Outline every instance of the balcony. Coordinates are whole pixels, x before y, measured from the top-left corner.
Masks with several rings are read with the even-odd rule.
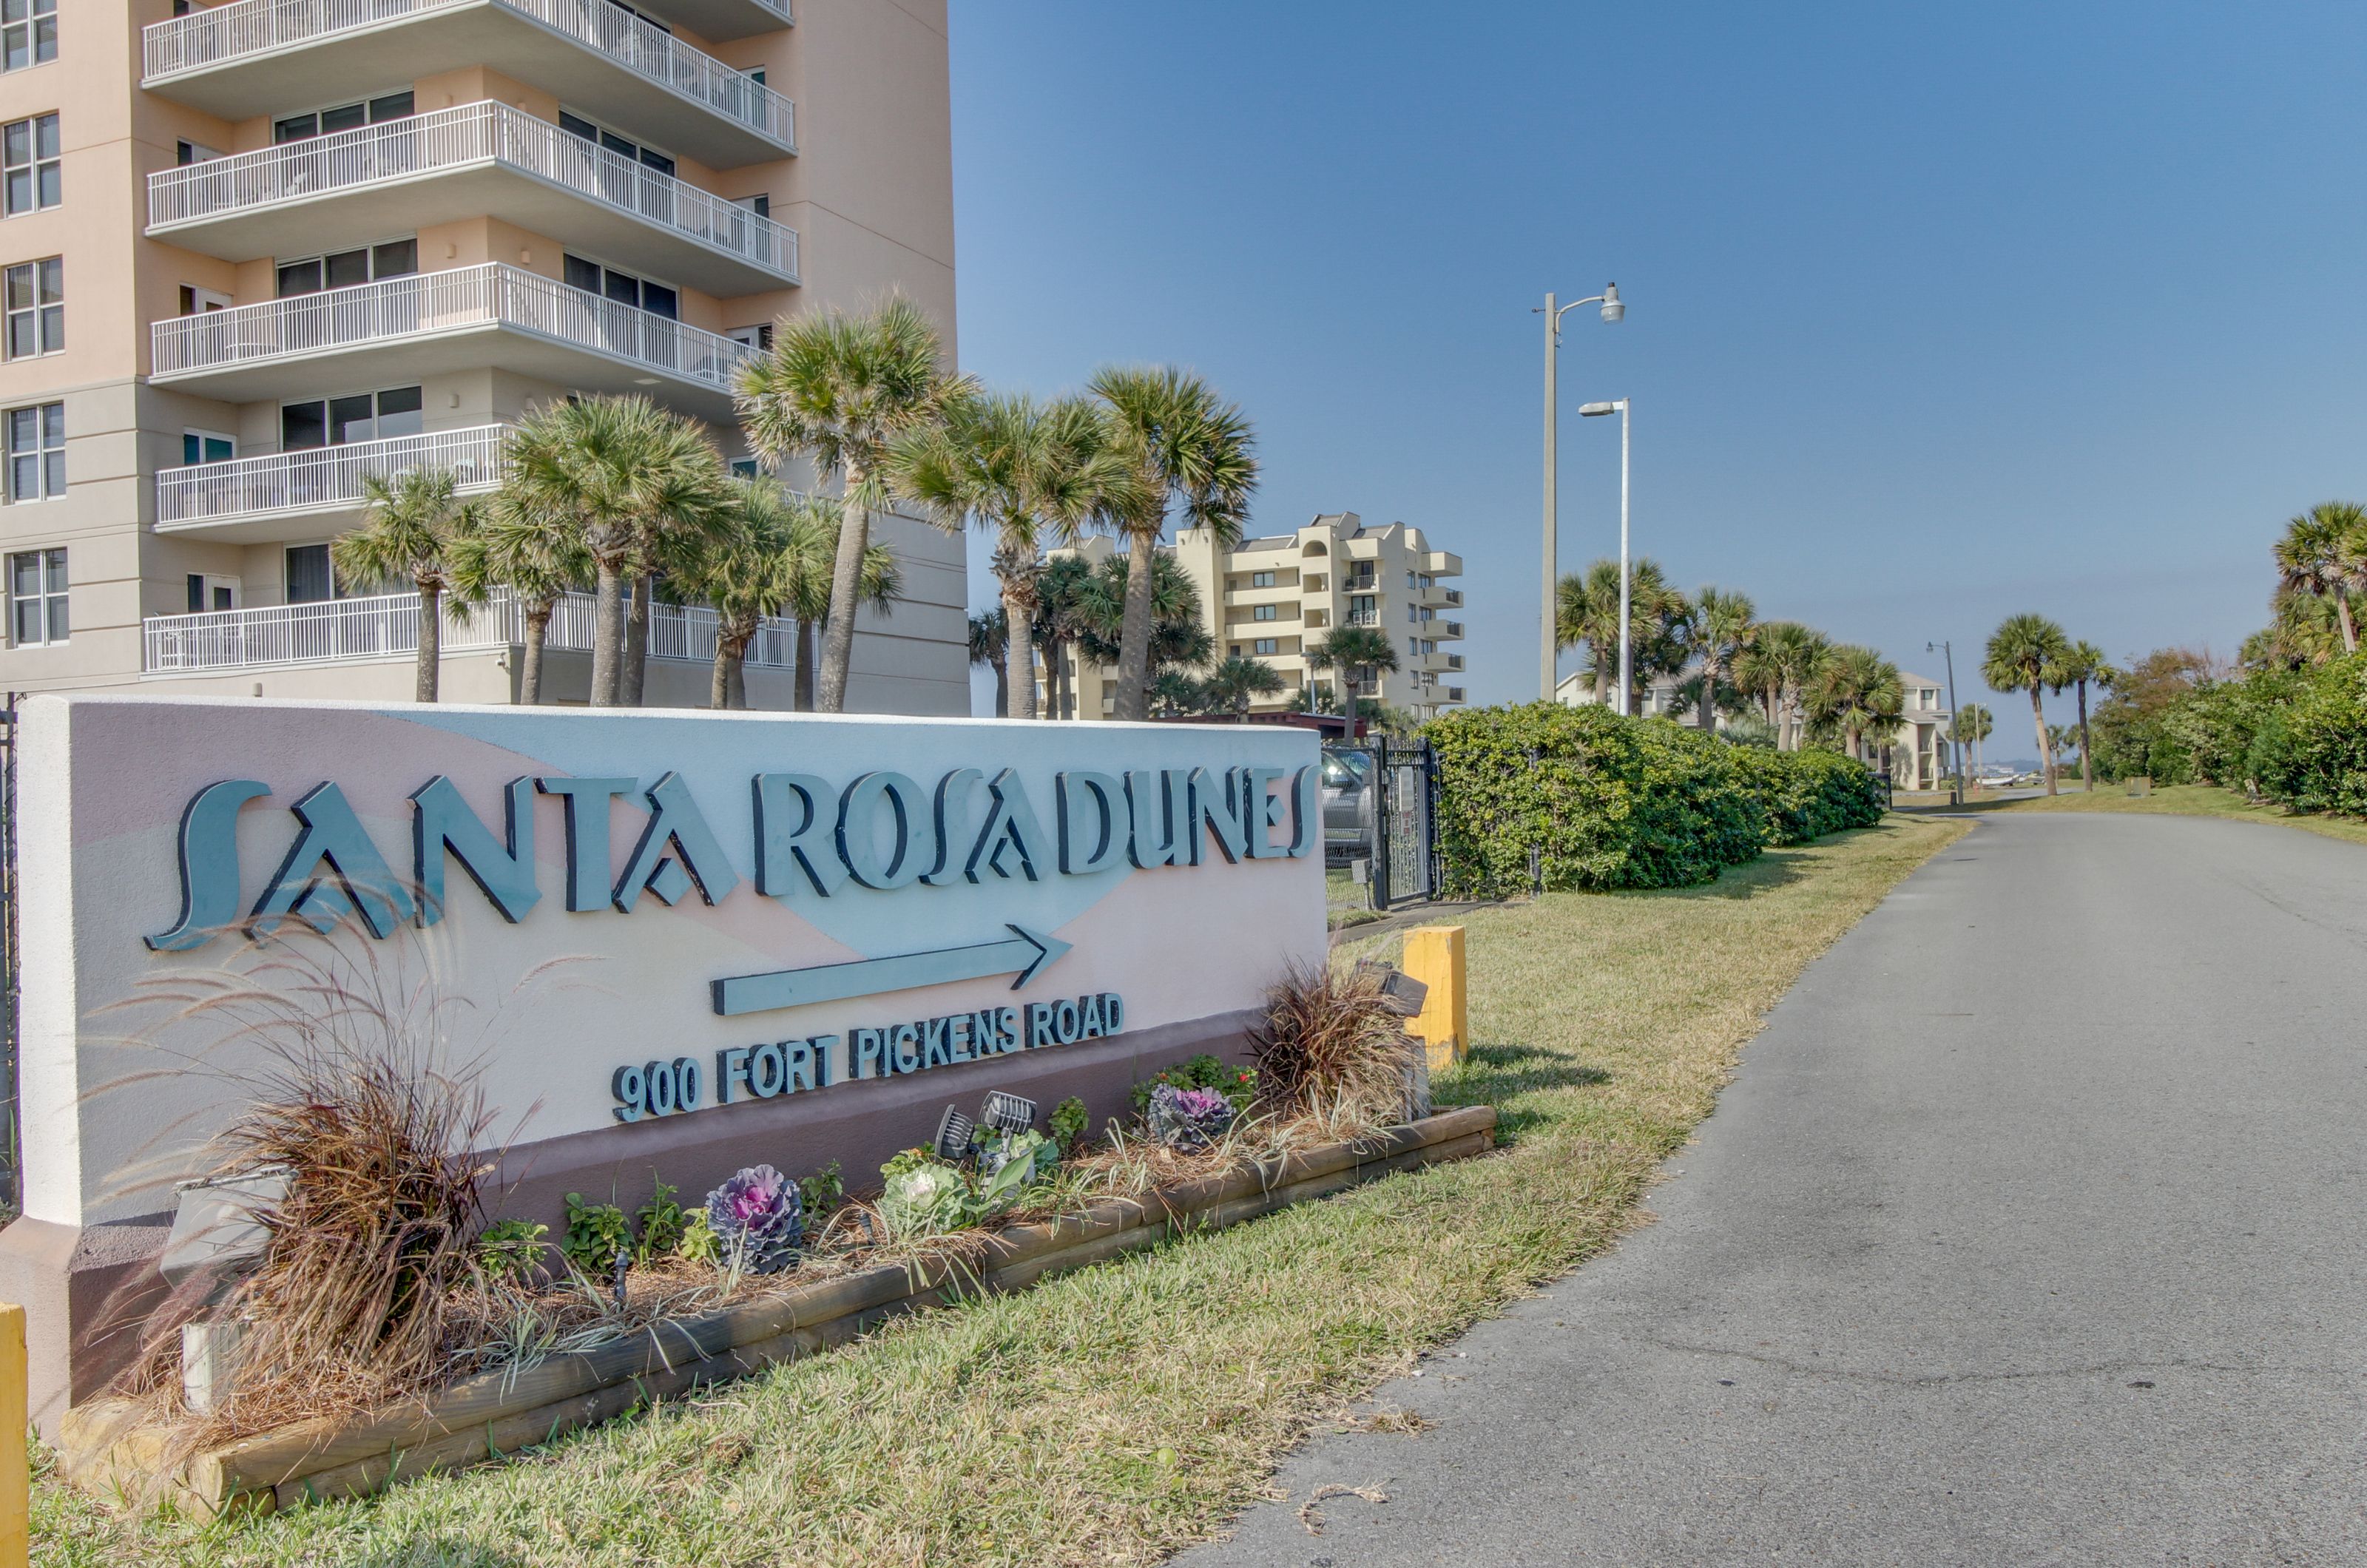
[[[342,531],[360,521],[365,508],[363,479],[414,469],[441,468],[455,473],[462,495],[487,493],[500,484],[506,424],[489,425],[280,453],[158,471],[155,532],[160,534],[201,533],[209,541],[268,542],[311,538]]]
[[[385,91],[388,84],[479,65],[547,91],[563,101],[592,106],[631,133],[717,168],[778,160],[796,152],[793,106],[770,89],[606,0],[237,0],[148,26],[142,32],[142,85],[150,91],[226,119],[243,120],[272,107],[337,102]],[[711,9],[752,0],[707,0]]]
[[[1445,667],[1451,671],[1460,671],[1465,669],[1466,660],[1464,655],[1456,653],[1444,654]]]
[[[420,600],[414,592],[297,604],[150,617],[143,622],[143,672],[152,675],[192,674],[413,657],[417,649]],[[447,606],[441,648],[447,655],[492,651],[524,643],[525,606],[504,591],[483,605],[461,610]],[[719,618],[709,608],[657,604],[651,606],[648,645],[651,658],[712,662]],[[546,649],[587,652],[592,649],[595,603],[589,593],[570,593],[561,599],[546,632]],[[755,668],[790,669],[794,661],[794,622],[767,618],[749,648],[747,663]]]
[[[459,214],[489,213],[543,234],[557,234],[613,262],[726,297],[772,289],[798,281],[796,231],[505,104],[486,101],[162,171],[148,176],[149,236],[227,260],[350,249],[395,231],[414,231]]]
[[[1466,702],[1466,689],[1459,686],[1444,687],[1444,701],[1455,704],[1462,704]]]
[[[493,367],[583,392],[647,393],[659,400],[716,422],[730,419],[732,371],[753,350],[731,340],[502,263],[405,276],[155,322],[152,327],[152,381],[232,401],[325,396],[360,385],[399,385],[434,375]]]
[[[1428,634],[1441,639],[1459,639],[1465,637],[1464,622],[1451,620],[1442,620],[1429,623],[1424,628]]]
[[[1464,595],[1463,591],[1452,588],[1443,589],[1444,604],[1451,608],[1460,608],[1464,603]]]

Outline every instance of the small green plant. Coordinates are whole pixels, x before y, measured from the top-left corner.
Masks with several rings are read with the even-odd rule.
[[[606,1280],[612,1271],[617,1252],[631,1249],[630,1225],[625,1213],[616,1203],[587,1203],[578,1192],[566,1194],[567,1230],[561,1245],[562,1255],[570,1266],[591,1280]]]
[[[1229,1066],[1212,1055],[1203,1054],[1164,1069],[1133,1087],[1132,1099],[1137,1116],[1147,1115],[1153,1091],[1162,1083],[1178,1090],[1210,1089],[1222,1093],[1237,1111],[1247,1110],[1255,1099],[1258,1078],[1256,1068]]]
[[[653,1197],[638,1210],[639,1235],[633,1253],[636,1265],[645,1266],[654,1259],[677,1252],[685,1233],[685,1218],[682,1206],[673,1199],[678,1188],[653,1179]]]
[[[818,1220],[844,1202],[844,1191],[840,1162],[833,1160],[822,1170],[801,1179],[798,1184],[804,1213],[809,1220]]]
[[[549,1226],[509,1218],[490,1224],[479,1235],[474,1251],[479,1269],[487,1280],[521,1285],[529,1281],[540,1265]]]
[[[711,1227],[706,1210],[702,1207],[686,1211],[682,1234],[674,1249],[676,1257],[687,1262],[719,1266],[723,1259],[723,1248],[721,1239]]]
[[[1072,1096],[1062,1100],[1050,1114],[1048,1124],[1053,1143],[1063,1157],[1072,1156],[1085,1134],[1091,1118],[1082,1099]]]

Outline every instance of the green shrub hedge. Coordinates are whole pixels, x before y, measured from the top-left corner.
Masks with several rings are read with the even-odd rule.
[[[1736,745],[1661,718],[1623,718],[1601,707],[1540,704],[1455,711],[1424,727],[1440,763],[1440,836],[1444,890],[1451,897],[1497,897],[1530,886],[1530,849],[1538,849],[1547,888],[1604,889],[1688,886],[1712,880],[1724,866],[1746,863],[1769,846],[1878,821],[1885,805],[1879,782],[1863,767],[1830,752],[1778,753]]]

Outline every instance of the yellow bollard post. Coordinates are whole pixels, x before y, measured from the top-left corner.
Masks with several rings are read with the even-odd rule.
[[[1409,1025],[1409,1032],[1425,1043],[1430,1067],[1434,1073],[1465,1060],[1470,1050],[1466,978],[1465,927],[1456,925],[1417,927],[1406,931],[1402,967],[1408,975],[1429,987],[1422,1010]]]
[[[22,1305],[0,1304],[0,1568],[24,1568],[28,1560],[29,1474],[27,1438],[28,1417],[26,1314]]]

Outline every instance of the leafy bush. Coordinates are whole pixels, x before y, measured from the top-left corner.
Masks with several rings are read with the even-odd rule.
[[[1496,897],[1530,886],[1529,853],[1535,848],[1547,888],[1663,887],[1698,884],[1756,856],[1768,838],[1767,810],[1737,758],[1745,750],[1663,718],[1624,718],[1601,707],[1537,704],[1455,711],[1431,722],[1422,732],[1437,751],[1440,770],[1440,840],[1447,897]]]
[[[1212,1089],[1223,1094],[1237,1111],[1247,1109],[1256,1097],[1258,1076],[1256,1069],[1228,1065],[1211,1054],[1202,1054],[1161,1070],[1132,1087],[1131,1097],[1136,1113],[1140,1117],[1148,1113],[1154,1089],[1163,1085],[1178,1089]],[[1079,1104],[1081,1129],[1083,1108]]]
[[[1776,847],[1807,842],[1831,832],[1875,825],[1887,807],[1880,780],[1870,769],[1839,753],[1813,747],[1790,753],[1747,745],[1731,748],[1729,759],[1757,796],[1767,818],[1766,844]]]
[[[475,1257],[479,1269],[489,1280],[521,1285],[528,1283],[540,1265],[549,1226],[515,1219],[506,1219],[491,1224],[477,1236]]]
[[[605,1279],[612,1269],[617,1253],[631,1249],[630,1225],[623,1210],[617,1205],[587,1203],[578,1192],[569,1192],[565,1198],[567,1225],[560,1249],[568,1264],[591,1280]]]
[[[1048,1119],[1052,1142],[1064,1156],[1071,1155],[1084,1136],[1090,1122],[1089,1111],[1081,1098],[1071,1096],[1059,1102]]]
[[[635,1264],[645,1265],[657,1258],[678,1252],[687,1224],[683,1207],[673,1199],[677,1187],[653,1179],[653,1196],[636,1212],[640,1233],[634,1250]]]
[[[798,1185],[802,1203],[808,1217],[818,1219],[828,1214],[844,1201],[844,1190],[840,1161],[833,1160],[821,1171],[800,1179]]]
[[[2303,811],[2367,815],[2367,653],[2339,659],[2312,674],[2289,703],[2271,709],[2254,728],[2247,757],[2247,771],[2265,793]]]

